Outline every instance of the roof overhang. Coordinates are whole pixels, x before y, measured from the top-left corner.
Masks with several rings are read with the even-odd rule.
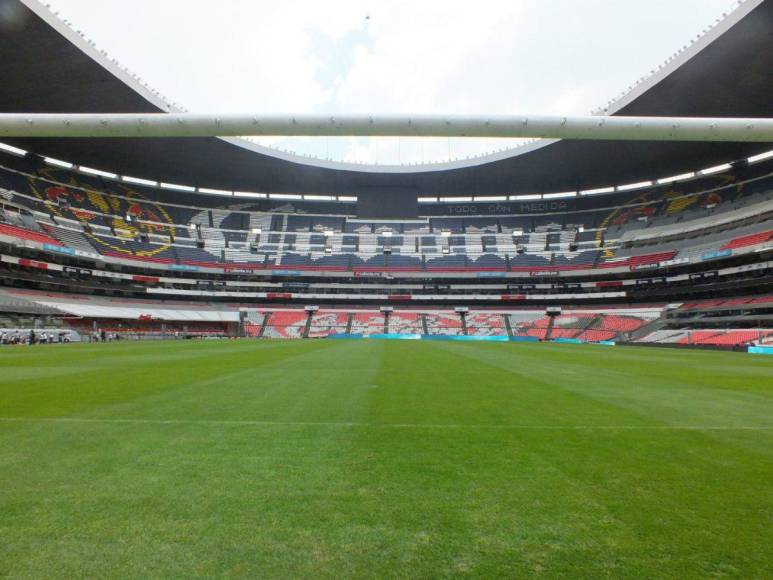
[[[392,191],[396,194],[455,195],[544,192],[578,190],[635,182],[702,168],[746,157],[770,149],[770,144],[748,143],[617,142],[605,141],[538,141],[520,148],[480,158],[420,166],[365,166],[312,159],[263,147],[236,137],[124,139],[50,138],[7,139],[12,144],[42,154],[122,174],[219,189],[303,193],[356,193],[365,190]],[[773,74],[773,0],[749,0],[645,81],[607,107],[606,114],[633,116],[773,117]],[[0,112],[123,113],[170,112],[176,110],[59,20],[36,0],[0,0],[20,11],[19,25],[0,33]]]

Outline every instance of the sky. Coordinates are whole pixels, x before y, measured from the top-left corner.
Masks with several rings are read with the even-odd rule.
[[[166,97],[195,113],[533,114],[587,114],[610,101],[738,5],[735,0],[327,0],[46,0],[54,12]],[[301,154],[356,163],[411,164],[461,159],[513,147],[519,141],[500,139],[339,138],[260,138],[257,142]]]

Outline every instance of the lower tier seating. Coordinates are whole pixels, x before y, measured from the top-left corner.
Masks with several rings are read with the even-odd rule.
[[[332,334],[345,333],[346,331],[349,318],[349,314],[345,312],[325,310],[318,310],[312,316],[308,337],[312,338],[316,338],[328,336]]]
[[[307,318],[307,313],[303,310],[290,310],[286,311],[272,311],[264,329],[263,336],[267,338],[301,338],[305,329]]]
[[[773,329],[754,328],[756,329],[705,329],[697,330],[689,329],[667,330],[659,330],[637,339],[636,342],[647,343],[693,345],[728,346],[739,346],[753,344],[773,343]]]

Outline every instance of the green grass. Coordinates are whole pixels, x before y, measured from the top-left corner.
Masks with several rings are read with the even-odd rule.
[[[365,341],[250,341],[14,347],[0,349],[0,577],[188,577],[192,576],[325,577],[570,577],[773,578],[773,360],[746,354],[572,345]]]

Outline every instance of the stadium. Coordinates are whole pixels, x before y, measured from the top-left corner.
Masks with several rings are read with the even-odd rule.
[[[745,0],[624,93],[587,117],[390,115],[193,115],[151,89],[38,0],[0,0],[0,479],[0,576],[18,577],[258,576],[263,577],[772,577],[773,371],[773,0]],[[475,137],[531,138],[516,147],[462,159],[412,164],[363,164],[302,156],[242,138],[249,135]]]

